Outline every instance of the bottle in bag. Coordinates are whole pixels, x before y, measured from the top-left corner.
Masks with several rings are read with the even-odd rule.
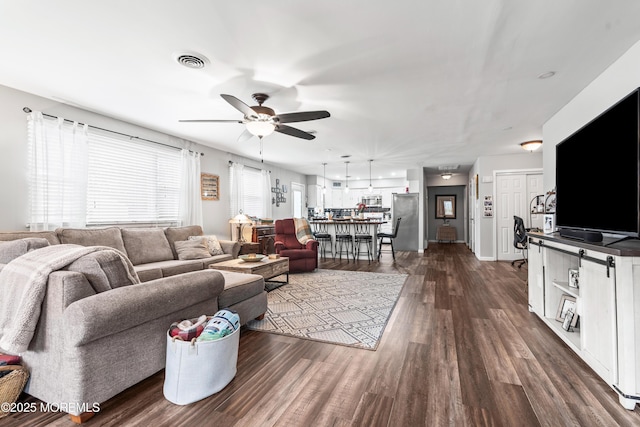
[[[198,342],[207,341],[211,341],[219,339],[231,334],[240,326],[239,316],[234,310],[225,309],[217,312],[208,322],[201,334],[197,339]]]

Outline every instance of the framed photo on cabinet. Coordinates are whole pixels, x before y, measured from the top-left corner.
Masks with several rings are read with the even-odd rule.
[[[201,173],[201,200],[219,200],[219,177],[220,176],[206,173]]]
[[[574,296],[563,294],[561,297],[556,316],[556,320],[564,323],[565,318],[568,314],[572,316],[570,325],[567,326],[575,327],[577,325],[578,317],[579,317],[576,311],[576,299]]]

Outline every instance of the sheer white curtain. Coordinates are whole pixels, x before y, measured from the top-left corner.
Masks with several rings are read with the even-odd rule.
[[[53,119],[45,118],[41,112],[31,112],[28,117],[29,170],[30,190],[29,200],[30,206],[29,226],[32,231],[52,230],[58,227],[84,227],[86,223],[88,165],[88,126],[73,122],[66,121],[62,118]]]
[[[203,225],[202,212],[202,203],[200,191],[200,178],[201,174],[200,153],[185,149],[181,149],[181,161],[182,165],[181,172],[180,198],[179,207],[179,217],[183,225]]]
[[[263,218],[272,218],[272,206],[270,194],[271,194],[271,186],[270,173],[265,170],[261,170],[262,178],[262,183],[263,193],[266,195],[263,199]]]
[[[244,213],[244,194],[243,177],[244,165],[234,162],[230,163],[229,178],[230,176],[230,208],[229,217],[232,218],[237,216],[241,209]]]

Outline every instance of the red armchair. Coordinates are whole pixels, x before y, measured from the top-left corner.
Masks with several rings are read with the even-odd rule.
[[[293,273],[314,271],[318,266],[318,242],[315,240],[308,240],[304,245],[299,242],[296,233],[295,221],[290,217],[289,219],[275,220],[275,251],[282,256],[289,258],[289,270]]]

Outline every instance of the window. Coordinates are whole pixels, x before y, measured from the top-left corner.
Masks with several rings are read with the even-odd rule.
[[[230,197],[230,217],[232,218],[241,212],[246,215],[259,218],[271,218],[272,213],[271,204],[271,191],[270,176],[269,171],[252,168],[235,162],[231,162],[230,167],[229,191]]]
[[[87,225],[130,224],[175,224],[178,220],[180,177],[180,151],[170,147],[165,147],[157,144],[126,140],[122,140],[121,136],[104,133],[90,129],[88,156]]]
[[[242,180],[244,200],[243,199],[244,205],[243,213],[250,216],[261,218],[265,216],[263,209],[263,202],[264,194],[270,190],[263,189],[262,180],[262,174],[260,170],[253,169],[245,167],[243,173]]]
[[[140,140],[133,140],[128,136],[80,125],[57,118],[43,117],[42,113],[35,113],[29,121],[30,192],[31,210],[30,226],[32,230],[52,229],[63,226],[94,226],[135,224],[140,225],[172,225],[179,223],[179,202],[181,171],[181,159],[180,150]]]

